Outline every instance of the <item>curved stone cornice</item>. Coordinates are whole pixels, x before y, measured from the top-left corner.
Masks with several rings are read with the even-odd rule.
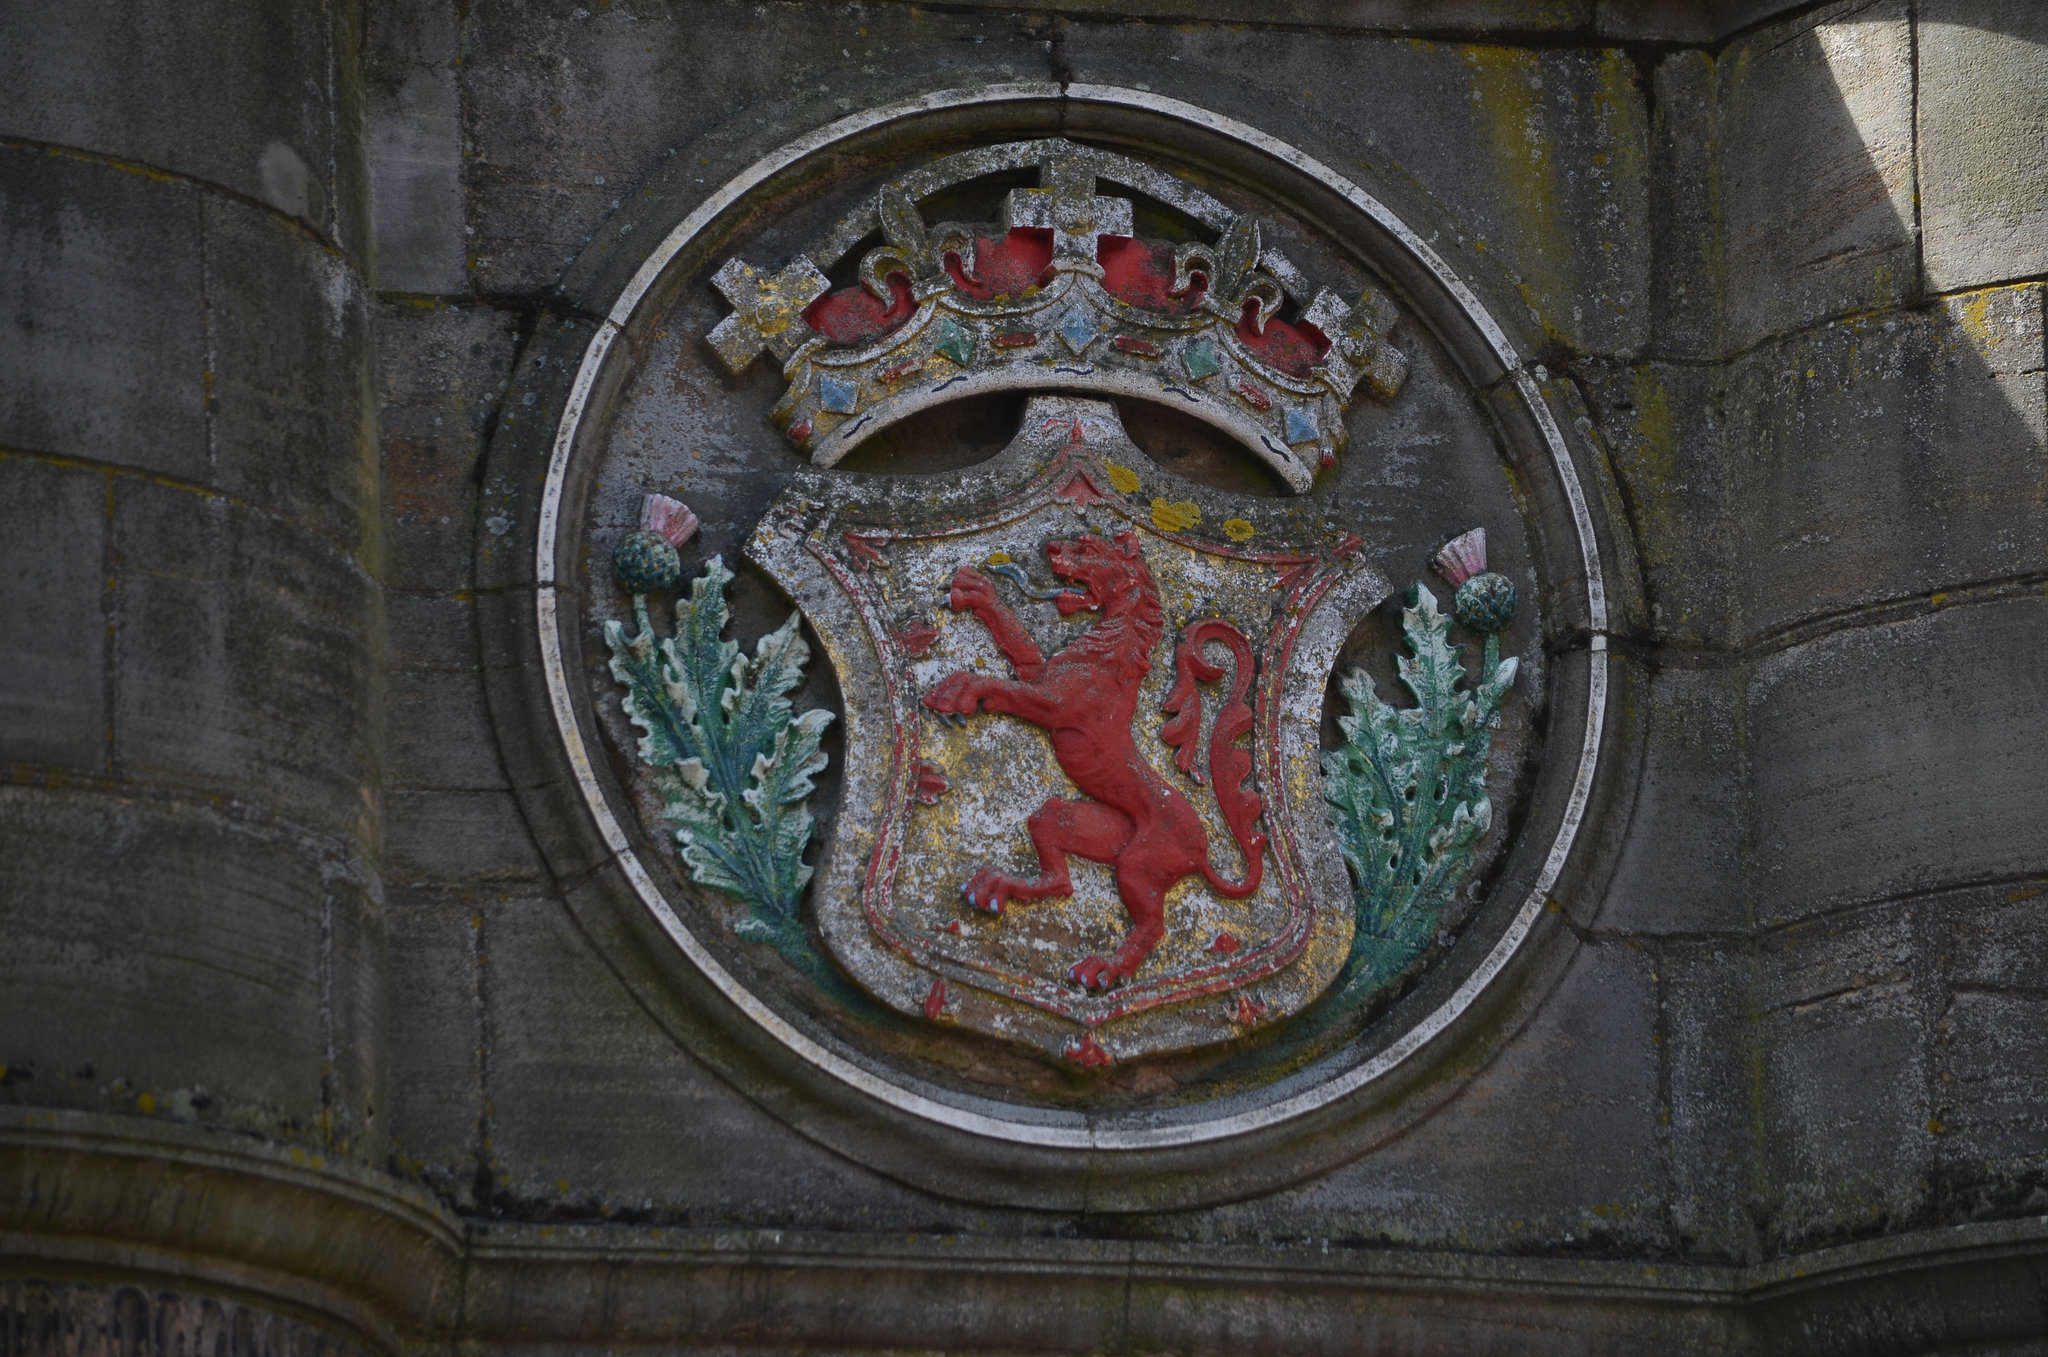
[[[360,1166],[240,1136],[131,1117],[0,1108],[0,1255],[14,1275],[106,1275],[158,1279],[183,1287],[228,1293],[340,1327],[370,1347],[393,1351],[443,1330],[455,1313],[465,1235],[463,1223],[427,1194]]]
[[[1749,1265],[1340,1246],[1321,1240],[1259,1245],[508,1222],[459,1218],[418,1190],[364,1168],[235,1136],[136,1118],[12,1108],[0,1115],[0,1275],[143,1286],[192,1295],[222,1295],[287,1315],[385,1352],[729,1351],[736,1346],[854,1351],[914,1344],[956,1351],[1216,1350],[1241,1340],[1232,1316],[1264,1315],[1261,1348],[1333,1353],[1427,1337],[1440,1350],[1648,1350],[1819,1354],[1935,1350],[2037,1337],[2048,1320],[2048,1217],[1969,1223],[1883,1237]]]

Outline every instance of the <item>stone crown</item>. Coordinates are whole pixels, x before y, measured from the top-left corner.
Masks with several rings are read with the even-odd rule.
[[[835,463],[862,438],[930,404],[991,390],[1061,388],[1135,396],[1171,404],[1241,439],[1299,492],[1345,447],[1344,413],[1361,383],[1383,400],[1394,397],[1406,376],[1407,360],[1386,338],[1398,316],[1389,300],[1370,290],[1353,305],[1322,288],[1291,318],[1281,317],[1289,299],[1253,218],[1234,217],[1216,241],[1174,244],[1135,235],[1131,200],[1097,193],[1096,168],[1110,157],[1062,142],[1048,142],[1039,160],[1040,186],[1009,191],[998,223],[927,223],[902,181],[881,188],[875,205],[882,241],[860,257],[858,280],[836,288],[808,254],[771,273],[729,258],[711,280],[735,309],[706,338],[735,375],[766,350],[781,363],[790,385],[770,416],[820,466]]]

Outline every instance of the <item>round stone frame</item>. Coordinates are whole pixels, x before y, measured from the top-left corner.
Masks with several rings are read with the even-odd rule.
[[[486,650],[512,660],[488,667],[494,718],[530,822],[580,924],[669,1033],[765,1107],[816,1140],[909,1184],[967,1200],[1047,1209],[1162,1210],[1234,1198],[1284,1185],[1370,1150],[1452,1095],[1522,1024],[1578,947],[1573,930],[1546,921],[1562,879],[1594,901],[1612,851],[1574,852],[1595,804],[1625,818],[1633,770],[1617,767],[1611,706],[1625,674],[1609,650],[1610,597],[1635,598],[1632,557],[1607,528],[1605,470],[1583,439],[1576,456],[1543,385],[1476,290],[1380,199],[1317,159],[1253,127],[1176,99],[1125,87],[1031,83],[941,92],[843,117],[764,156],[701,201],[640,261],[601,321],[563,317],[541,329],[515,377],[512,397],[561,409],[550,438],[532,420],[504,422],[493,436],[482,516],[499,508],[526,532],[479,535],[479,612]],[[1494,941],[1461,969],[1442,965],[1374,1023],[1378,1048],[1328,1058],[1259,1092],[1164,1113],[1093,1116],[978,1100],[881,1071],[803,1031],[748,990],[691,931],[642,861],[577,696],[573,535],[563,531],[580,489],[578,455],[619,375],[607,361],[640,317],[659,311],[670,269],[701,266],[702,245],[752,195],[789,181],[811,158],[911,144],[920,128],[1089,137],[1162,146],[1236,176],[1327,227],[1342,219],[1366,260],[1395,286],[1411,319],[1428,325],[1490,415],[1528,493],[1551,620],[1552,673],[1545,755],[1527,819],[1475,927]],[[609,259],[577,261],[585,292],[601,295],[622,270],[614,240]],[[1520,984],[1495,984],[1514,965]]]

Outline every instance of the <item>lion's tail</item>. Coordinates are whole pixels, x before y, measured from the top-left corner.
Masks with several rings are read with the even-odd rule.
[[[1247,865],[1245,878],[1236,884],[1223,879],[1207,860],[1201,869],[1210,886],[1228,899],[1243,899],[1258,890],[1262,880],[1265,837],[1253,830],[1262,812],[1262,798],[1250,785],[1253,756],[1236,742],[1251,731],[1255,716],[1244,700],[1254,678],[1255,661],[1249,641],[1233,624],[1211,617],[1192,622],[1183,630],[1177,647],[1176,684],[1162,706],[1176,715],[1161,729],[1164,740],[1176,748],[1175,765],[1200,783],[1206,779],[1197,765],[1203,707],[1198,684],[1217,681],[1226,672],[1203,653],[1209,641],[1220,642],[1230,650],[1234,663],[1233,682],[1210,732],[1207,780],[1213,783],[1218,804]]]

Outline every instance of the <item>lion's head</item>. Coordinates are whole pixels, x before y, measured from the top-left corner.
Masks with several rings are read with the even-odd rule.
[[[1045,547],[1053,574],[1082,586],[1056,596],[1056,605],[1063,617],[1079,611],[1099,611],[1111,616],[1125,613],[1151,599],[1156,605],[1157,591],[1145,566],[1136,534],[1127,530],[1108,540],[1097,534],[1086,534],[1071,541],[1053,541]]]

